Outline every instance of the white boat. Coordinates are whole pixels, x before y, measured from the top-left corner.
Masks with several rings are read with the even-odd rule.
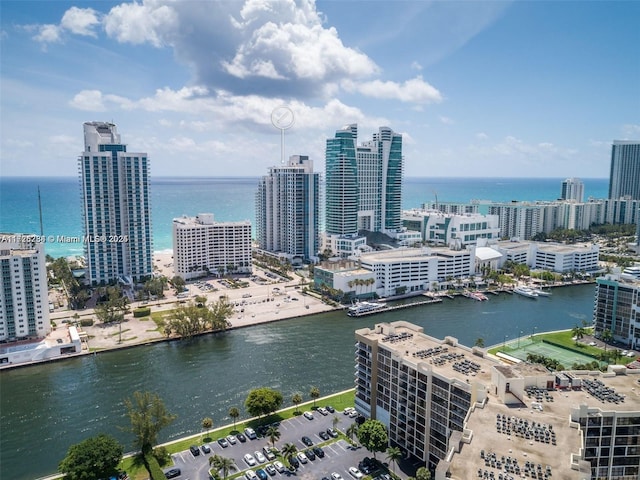
[[[349,307],[347,313],[350,316],[357,316],[385,309],[388,306],[384,303],[372,302],[362,301],[355,304]]]
[[[547,297],[552,295],[552,293],[548,291],[541,289],[533,289],[531,290],[539,296],[542,296]]]
[[[532,289],[528,287],[522,286],[514,288],[514,293],[530,298],[532,298],[536,299],[539,295]]]

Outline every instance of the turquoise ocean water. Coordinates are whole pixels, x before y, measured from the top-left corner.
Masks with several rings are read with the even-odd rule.
[[[255,223],[255,206],[254,197],[259,177],[156,177],[151,180],[154,250],[159,251],[172,249],[172,219],[184,215],[192,216],[201,213],[213,213],[217,221],[233,221],[248,220]],[[43,232],[44,236],[59,236],[78,237],[82,236],[80,185],[77,177],[1,177],[0,182],[0,232],[40,234],[40,226],[38,206],[38,186],[41,195]],[[468,202],[473,199],[500,201],[512,201],[555,200],[560,196],[562,178],[413,178],[404,179],[403,208],[418,208],[422,203],[434,201],[437,195],[438,202]],[[53,256],[82,255],[82,245],[52,241],[46,243],[45,252]],[[608,179],[582,179],[585,185],[585,197],[606,198],[608,191]]]

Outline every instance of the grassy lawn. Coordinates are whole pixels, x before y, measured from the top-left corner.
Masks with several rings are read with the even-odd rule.
[[[256,428],[261,425],[283,421],[302,414],[306,410],[312,409],[313,401],[302,403],[296,408],[295,406],[287,408],[266,417],[238,421],[234,427],[233,423],[215,429],[178,440],[164,445],[167,451],[171,454],[186,450],[192,445],[200,445],[204,443],[211,443],[224,436],[241,431],[246,427]],[[354,389],[342,393],[320,398],[315,402],[319,406],[332,405],[336,410],[336,414],[342,415],[341,411],[346,407],[354,405]],[[132,480],[142,480],[148,478],[148,473],[143,465],[138,465],[133,457],[127,457],[121,463],[119,468],[127,472]],[[166,469],[170,465],[165,465],[161,468]],[[230,474],[228,480],[234,477]]]

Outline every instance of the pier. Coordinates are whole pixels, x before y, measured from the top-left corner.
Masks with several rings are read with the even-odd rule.
[[[384,308],[368,311],[356,314],[350,314],[354,317],[359,317],[397,310],[418,306],[430,304],[441,303],[443,300],[440,298],[436,298],[434,299],[409,303],[391,306],[387,306]]]

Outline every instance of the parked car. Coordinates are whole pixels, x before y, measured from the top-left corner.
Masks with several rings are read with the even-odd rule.
[[[270,447],[266,446],[264,448],[263,446],[263,451],[266,458],[270,461],[275,460],[275,455],[272,451]]]
[[[307,418],[309,420],[313,420],[314,418],[313,413],[310,411],[305,411],[303,414],[305,418]]]
[[[265,463],[267,460],[263,453],[260,451],[255,451],[254,453],[254,457],[256,458],[259,463]]]
[[[320,431],[318,434],[318,435],[322,440],[326,441],[330,438],[327,432],[325,431]]]
[[[299,468],[300,464],[296,456],[292,456],[289,460],[290,465],[295,469]]]
[[[256,470],[256,474],[260,480],[267,480],[268,478],[268,476],[265,470],[261,469],[257,469],[259,470]]]
[[[236,437],[239,441],[243,443],[246,442],[246,438],[243,433],[238,433],[236,436]]]
[[[229,442],[224,437],[217,440],[218,444],[223,448],[227,448],[229,446]]]
[[[303,436],[301,439],[302,443],[307,446],[309,447],[313,446],[313,441],[307,436]]]
[[[191,445],[189,448],[189,449],[193,456],[199,456],[200,454],[200,449],[195,445]]]
[[[350,466],[348,470],[350,474],[351,475],[356,479],[359,480],[363,477],[363,475],[358,468],[352,466],[351,468]]]
[[[252,440],[256,439],[257,437],[256,433],[252,428],[248,427],[246,429],[245,427],[244,433],[246,436],[248,438]]]
[[[207,454],[211,453],[211,449],[209,445],[207,444],[203,444],[201,448],[203,453],[206,454]]]
[[[304,452],[298,452],[296,456],[300,462],[300,463],[304,464],[308,463],[308,459]]]
[[[177,477],[181,475],[181,470],[178,468],[172,468],[168,470],[164,473],[164,474],[167,479],[172,479]]]
[[[318,412],[324,416],[328,415],[328,413],[329,413],[327,409],[323,407],[319,407],[317,410]]]
[[[317,457],[322,458],[324,458],[325,454],[324,451],[321,447],[315,446],[317,447],[313,447],[313,451]]]
[[[325,407],[328,412],[331,413],[335,413],[335,411],[334,407],[333,407],[329,405],[328,405]]]
[[[265,464],[265,469],[268,474],[272,476],[276,474],[276,468],[271,464],[267,464],[266,466]]]
[[[253,470],[250,469],[245,472],[245,478],[248,480],[257,480],[258,478],[256,474]]]
[[[277,472],[281,473],[285,471],[285,468],[283,463],[279,461],[275,461],[273,464],[274,468],[278,471]]]
[[[331,474],[331,478],[334,480],[343,480],[343,478],[340,474],[336,472],[332,472]]]
[[[356,410],[352,407],[347,407],[343,410],[343,414],[345,415],[349,415],[351,411],[355,411]]]
[[[246,453],[248,454],[245,454],[243,458],[244,458],[245,464],[246,462],[248,466],[255,466],[256,464],[256,459],[250,453]]]
[[[308,449],[310,450],[305,450],[305,452],[304,453],[309,460],[314,461],[316,458],[316,456],[312,449]]]
[[[327,428],[326,432],[333,438],[337,438],[339,434],[338,433],[336,429],[329,427],[331,428]]]
[[[236,437],[232,435],[228,435],[226,438],[229,443],[229,444],[234,445],[238,442],[237,441]]]

